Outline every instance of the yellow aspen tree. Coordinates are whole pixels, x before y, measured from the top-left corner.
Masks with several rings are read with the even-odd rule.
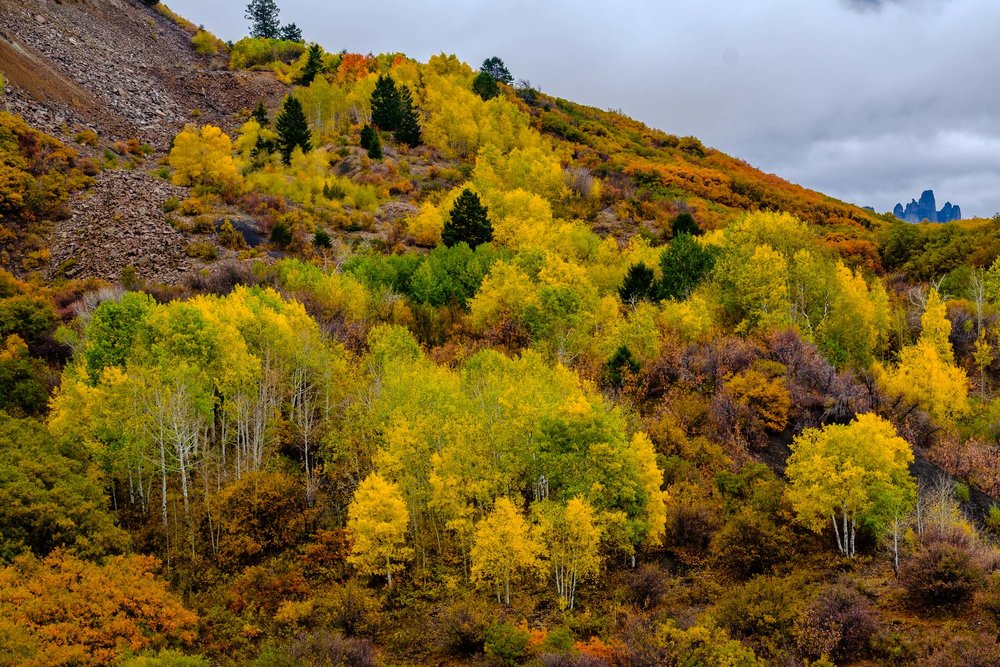
[[[491,513],[477,525],[474,545],[471,550],[472,568],[472,582],[491,584],[495,586],[498,601],[509,606],[512,583],[526,572],[539,567],[542,548],[528,523],[508,497],[502,497],[497,500]]]
[[[954,357],[952,348],[949,338],[951,331],[951,323],[946,317],[946,307],[936,289],[932,288],[927,298],[924,312],[921,317],[921,325],[922,329],[920,339],[926,341],[934,346],[942,360],[949,364],[954,364]]]
[[[859,522],[864,522],[878,532],[883,532],[893,516],[911,507],[915,499],[916,485],[908,470],[914,456],[910,445],[899,436],[891,423],[872,413],[857,415],[849,425],[830,425],[820,429],[806,429],[793,441],[786,471],[789,481],[786,493],[800,523],[817,534],[832,522],[838,548],[844,556],[855,556],[855,534]]]
[[[666,524],[666,508],[667,492],[662,490],[663,482],[663,471],[657,466],[655,448],[649,436],[643,432],[637,432],[631,440],[630,447],[636,458],[638,466],[638,478],[646,495],[644,517],[647,525],[646,544],[652,546],[662,546]]]
[[[968,378],[965,372],[954,364],[954,355],[949,339],[951,326],[945,315],[946,310],[936,290],[932,289],[928,297],[925,309],[921,319],[922,331],[916,344],[902,349],[899,355],[899,363],[896,369],[888,371],[876,370],[880,372],[882,386],[889,395],[902,396],[919,404],[940,425],[950,425],[968,412]]]
[[[348,509],[347,530],[352,546],[348,561],[364,574],[386,576],[388,585],[392,585],[393,573],[401,571],[412,557],[413,551],[406,544],[406,535],[409,517],[406,505],[397,486],[374,472],[361,482]]]
[[[225,188],[234,188],[239,185],[240,177],[233,160],[233,146],[229,136],[218,127],[210,125],[203,126],[199,129],[189,125],[176,136],[168,160],[174,171],[172,182],[178,186],[213,185]]]
[[[581,496],[576,496],[564,505],[548,501],[538,504],[537,509],[542,536],[549,563],[549,570],[553,576],[561,605],[565,608],[573,609],[575,604],[575,593],[577,584],[580,580],[599,572],[601,563],[599,551],[600,533],[593,507]]]

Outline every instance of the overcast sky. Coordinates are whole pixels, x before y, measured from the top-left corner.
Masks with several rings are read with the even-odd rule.
[[[961,205],[964,217],[992,215],[1000,210],[1000,2],[994,0],[664,0],[601,2],[522,0],[387,0],[352,2],[325,0],[279,0],[282,21],[298,23],[308,41],[317,41],[330,51],[403,52],[422,61],[439,52],[454,53],[475,67],[492,54],[502,57],[513,74],[547,93],[603,108],[613,108],[672,134],[695,136],[766,171],[842,199],[885,211],[933,188],[940,208],[946,200]],[[169,6],[227,40],[247,34],[242,0],[168,0]]]

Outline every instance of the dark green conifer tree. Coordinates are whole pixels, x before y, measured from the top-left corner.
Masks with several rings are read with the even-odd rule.
[[[383,152],[380,138],[378,133],[373,131],[368,142],[367,151],[369,158],[379,160],[383,159]]]
[[[671,226],[672,236],[675,238],[681,234],[688,234],[692,236],[698,236],[703,233],[693,216],[687,212],[682,212],[675,217],[671,222]]]
[[[280,37],[280,25],[278,19],[279,10],[274,0],[250,0],[245,11],[245,18],[251,21],[250,36],[258,38],[276,39]]]
[[[495,98],[500,94],[500,90],[496,80],[489,74],[485,72],[481,72],[476,76],[471,89],[485,101]]]
[[[311,148],[311,133],[301,104],[297,98],[290,96],[285,99],[282,111],[277,118],[275,126],[278,136],[278,145],[284,164],[289,164],[291,155],[295,147],[299,147],[304,152],[308,152]]]
[[[463,242],[467,243],[473,249],[482,244],[490,242],[493,236],[493,229],[488,217],[488,209],[481,202],[478,196],[469,189],[465,189],[457,199],[450,213],[450,218],[445,224],[442,234],[442,241],[445,246],[451,247]]]
[[[293,22],[281,27],[279,35],[280,39],[287,41],[297,42],[300,43],[304,41],[301,29]]]
[[[366,124],[361,131],[359,145],[365,149],[369,149],[373,141],[377,139],[377,134],[373,127],[369,124]]]
[[[270,122],[266,109],[262,101],[259,101],[251,114],[251,118],[257,121],[261,128],[267,127]]]
[[[323,60],[322,62],[323,50],[319,44],[311,44],[307,52],[307,60],[299,77],[297,83],[303,86],[309,86],[315,78],[323,69]]]
[[[399,121],[400,99],[400,94],[393,79],[384,75],[380,75],[371,96],[371,105],[372,123],[381,130],[390,131],[397,129]]]
[[[485,60],[481,66],[480,71],[491,76],[495,81],[509,85],[513,83],[513,77],[502,60],[498,57],[494,56]]]
[[[421,129],[419,123],[417,111],[413,106],[412,94],[407,86],[399,86],[399,95],[398,123],[395,135],[396,140],[412,147],[418,146],[422,141]]]
[[[265,157],[273,153],[276,149],[274,141],[265,139],[262,136],[258,135],[254,146],[251,150],[250,155],[252,162],[252,168],[256,169],[262,166],[266,160]],[[267,127],[270,123],[265,106],[260,100],[251,114],[251,119],[255,120],[261,128]]]
[[[621,300],[626,303],[633,303],[643,300],[650,300],[656,297],[657,288],[654,270],[640,262],[631,266],[619,290]]]

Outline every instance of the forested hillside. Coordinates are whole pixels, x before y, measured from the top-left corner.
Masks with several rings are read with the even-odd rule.
[[[12,75],[0,124],[0,527],[0,665],[547,665],[1000,665],[999,447],[1000,219],[914,225],[847,204],[772,176],[690,138],[656,131],[626,117],[548,96],[491,57],[477,69],[444,53],[423,64],[399,53],[366,55],[303,42],[295,25],[281,25],[267,0],[249,6],[252,36],[229,45],[158,4],[122,3],[119,32],[131,41],[148,29],[184,59],[176,69],[147,73],[173,102],[153,130],[120,121],[132,112],[103,106],[102,93],[48,124],[61,99]],[[107,20],[104,7],[31,5],[7,15],[0,53],[18,43],[81,87],[47,39]],[[190,94],[191,79],[230,82],[208,93]]]

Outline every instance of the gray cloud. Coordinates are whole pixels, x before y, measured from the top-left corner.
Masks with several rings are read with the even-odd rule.
[[[840,198],[883,211],[932,187],[940,200],[961,204],[965,215],[991,215],[1000,210],[1000,89],[995,83],[1000,44],[993,33],[1000,22],[1000,4],[992,0],[819,0],[803,8],[802,0],[771,0],[765,3],[689,0],[658,3],[627,0],[613,4],[562,0],[491,2],[483,0],[382,0],[378,3],[330,3],[319,0],[280,0],[283,21],[295,21],[309,38],[331,49],[366,52],[401,51],[422,60],[444,50],[476,65],[490,55],[500,55],[517,78],[526,78],[549,93],[604,108],[614,108],[671,133],[698,135],[702,140],[763,169]],[[246,33],[242,3],[172,0],[171,7],[229,40]],[[858,12],[861,4],[878,11]]]
[[[923,8],[943,4],[950,0],[841,0],[847,7],[856,11],[861,12],[878,11],[892,5],[902,6],[912,8]]]

